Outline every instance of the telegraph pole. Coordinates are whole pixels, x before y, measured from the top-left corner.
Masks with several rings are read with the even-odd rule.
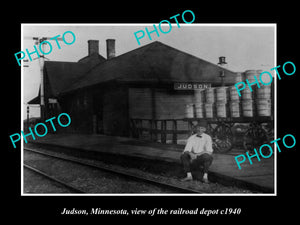
[[[29,106],[27,106],[27,129],[28,129],[30,125],[29,120]]]
[[[40,56],[37,58],[32,59],[34,60],[38,59],[39,60],[40,72],[40,78],[41,82],[40,87],[40,103],[41,119],[44,120],[45,118],[45,99],[44,95],[45,91],[44,86],[44,74],[43,74],[45,58],[46,58],[44,55],[44,45],[46,44],[45,40],[51,40],[52,37],[32,37],[32,38],[35,42],[34,44],[37,46],[41,44],[42,44],[41,54],[37,54]],[[60,41],[64,40],[61,38],[56,38],[56,40]],[[28,67],[27,65],[26,67]]]

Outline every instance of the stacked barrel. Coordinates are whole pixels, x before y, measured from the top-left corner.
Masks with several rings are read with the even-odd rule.
[[[186,107],[186,118],[216,118],[214,117],[223,118],[229,117],[236,118],[240,117],[267,116],[271,116],[271,85],[264,85],[259,83],[260,87],[259,89],[255,83],[251,87],[253,91],[252,92],[246,82],[246,78],[250,84],[256,82],[255,77],[256,77],[258,82],[260,82],[259,75],[263,72],[260,70],[247,70],[243,73],[237,73],[237,83],[241,81],[241,80],[245,82],[246,86],[241,92],[241,98],[239,95],[235,86],[235,85],[227,87],[215,87],[202,90],[195,90],[193,104],[188,104]]]
[[[260,116],[271,116],[271,84],[267,85],[260,84],[260,88],[257,88],[256,91],[256,105],[257,115]],[[264,71],[261,70],[257,70],[258,76]]]
[[[186,105],[185,114],[185,118],[194,118],[194,104],[188,104]]]
[[[254,107],[253,97],[253,93],[247,85],[246,86],[241,92],[242,98],[241,96],[242,102],[242,113],[244,117],[253,117]],[[244,74],[244,80],[245,84],[247,82],[245,80],[248,79],[248,82],[251,83],[255,82],[255,80],[254,76],[257,77],[257,71],[255,70],[246,70]],[[252,88],[254,87],[253,85]]]
[[[186,105],[185,116],[187,118],[203,118],[204,116],[203,102],[204,96],[203,90],[195,90],[194,93],[194,97],[193,102],[195,103],[188,104]]]
[[[227,102],[227,87],[217,87],[215,91],[216,91],[216,102],[215,106],[216,112],[216,116],[221,118],[225,118],[227,115],[227,106],[226,108]]]
[[[260,88],[256,85],[251,86],[253,90],[253,92],[251,92],[249,88],[247,84],[246,88],[242,91],[242,103],[243,115],[246,117],[252,117],[254,113],[254,109],[256,109],[257,116],[271,116],[271,85],[263,85],[260,81],[259,75],[264,71],[261,70],[248,70],[244,72],[245,77],[245,81],[247,78],[249,83],[253,83],[256,81],[254,77],[256,77],[259,84]]]
[[[204,94],[203,96],[203,91],[197,90],[196,90],[194,95],[194,99],[195,105],[194,104],[195,117],[198,118],[202,118],[204,117],[203,102]]]
[[[229,112],[231,117],[236,118],[241,117],[240,108],[240,98],[236,90],[236,87],[234,86],[230,86],[228,87],[229,99]],[[237,73],[236,79],[236,83],[241,82],[242,80],[242,73]]]
[[[210,89],[200,90],[196,90],[194,91],[194,95],[193,104],[187,104],[186,107],[185,117],[188,118],[212,118],[214,117],[213,113],[214,93],[214,88],[208,88]]]
[[[204,105],[205,113],[205,117],[208,118],[213,118],[214,116],[214,104],[215,94],[214,92],[215,88],[209,88],[204,90],[205,101]]]
[[[240,98],[236,90],[236,87],[234,86],[230,86],[229,89],[230,100],[229,105],[230,113],[231,117],[236,118],[241,117],[240,110]]]
[[[239,104],[239,97],[236,90],[234,86],[232,87],[218,87],[210,88],[203,90],[195,90],[194,95],[194,104],[187,104],[186,109],[185,118],[213,118],[217,117],[220,118],[224,118],[228,117],[228,113],[227,109],[229,104],[230,106],[231,117],[240,117]],[[230,94],[228,96],[228,90]],[[229,98],[231,100],[228,102]]]
[[[203,90],[195,90],[194,93],[194,104],[187,104],[186,107],[186,118],[214,118],[215,116],[225,118],[227,115],[226,105],[227,103],[227,87],[218,87],[214,88],[210,88]]]

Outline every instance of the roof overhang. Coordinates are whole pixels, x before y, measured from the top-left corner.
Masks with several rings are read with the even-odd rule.
[[[27,104],[40,104],[40,96],[36,96],[36,97],[30,100]]]

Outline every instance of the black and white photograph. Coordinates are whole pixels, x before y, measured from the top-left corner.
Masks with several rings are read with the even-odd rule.
[[[297,19],[296,4],[285,2],[278,3],[213,1],[197,2],[194,7],[182,3],[126,2],[37,2],[25,1],[6,7],[2,17],[2,59],[2,90],[5,103],[1,107],[6,114],[1,121],[7,128],[7,146],[2,157],[2,192],[4,220],[14,223],[69,223],[96,224],[121,222],[156,223],[170,223],[187,224],[198,223],[221,224],[250,223],[271,223],[280,219],[296,220],[299,209],[296,204],[297,194],[298,153],[296,140],[298,119],[297,46]]]
[[[186,21],[179,24],[173,21],[153,24],[81,24],[71,23],[59,24],[27,23],[21,24],[21,51],[15,54],[16,64],[20,65],[22,74],[21,133],[10,134],[11,148],[21,144],[21,196],[217,196],[277,196],[277,161],[278,153],[275,149],[277,108],[277,83],[284,75],[282,68],[288,76],[296,70],[293,61],[282,62],[279,77],[276,68],[277,27],[275,23],[248,24],[238,23],[208,24],[192,23],[187,10]],[[281,138],[285,147],[292,147],[296,137],[287,135]]]

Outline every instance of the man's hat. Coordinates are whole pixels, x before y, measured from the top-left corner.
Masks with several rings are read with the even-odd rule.
[[[203,127],[207,128],[208,125],[206,120],[202,119],[197,123],[196,127]]]

